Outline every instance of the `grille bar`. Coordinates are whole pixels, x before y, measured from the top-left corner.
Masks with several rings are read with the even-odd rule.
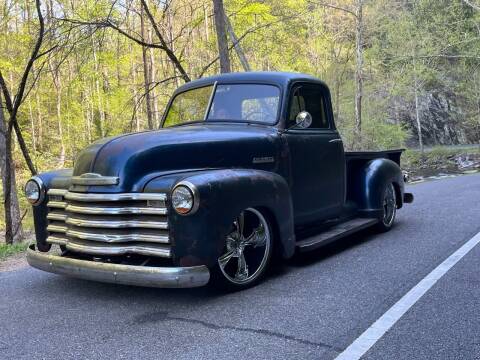
[[[67,192],[64,196],[67,200],[87,202],[129,201],[142,200],[149,200],[166,201],[166,194],[162,193],[114,193],[110,194],[78,193]]]
[[[62,221],[66,221],[67,217],[67,215],[63,213],[57,212],[51,212],[47,215],[47,219],[51,220]]]
[[[134,214],[157,215],[167,215],[167,208],[159,208],[137,207],[103,207],[81,206],[68,204],[66,208],[66,211],[73,213],[87,214],[94,215],[127,215]]]
[[[67,207],[67,203],[66,202],[58,201],[49,201],[48,200],[47,207],[56,208],[65,209]]]
[[[47,231],[52,232],[66,233],[67,231],[67,227],[65,226],[49,224],[47,227]]]
[[[117,221],[109,220],[88,220],[76,218],[68,216],[66,220],[67,224],[81,227],[98,228],[112,228],[116,229],[127,228],[139,228],[162,229],[168,229],[168,222],[139,221],[141,220],[121,220]]]
[[[138,254],[149,256],[170,257],[172,253],[168,247],[164,247],[149,245],[139,245],[135,244],[121,245],[104,245],[92,242],[86,243],[80,243],[69,241],[65,245],[67,249],[77,252],[95,255],[115,255]]]
[[[118,234],[98,233],[94,233],[85,231],[73,230],[67,230],[66,234],[68,237],[101,242],[106,243],[110,243],[129,242],[133,241],[146,242],[150,242],[168,244],[169,240],[168,235],[156,235],[140,234],[136,233],[132,234]]]
[[[60,245],[66,245],[66,244],[68,241],[68,239],[62,237],[54,236],[50,235],[52,236],[48,236],[46,242],[47,240],[47,243],[55,244]]]

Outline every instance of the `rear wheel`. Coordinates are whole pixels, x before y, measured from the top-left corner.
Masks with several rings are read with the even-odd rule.
[[[232,290],[239,290],[250,287],[259,282],[264,275],[268,267],[272,253],[273,245],[273,235],[270,225],[265,217],[259,210],[252,208],[247,208],[233,221],[231,232],[226,236],[225,245],[222,254],[218,259],[217,264],[212,273],[213,284]]]
[[[379,218],[379,222],[376,227],[378,231],[384,232],[389,231],[393,225],[396,215],[397,206],[396,201],[396,194],[395,189],[393,183],[390,183],[385,186],[383,194],[382,203],[382,213]]]

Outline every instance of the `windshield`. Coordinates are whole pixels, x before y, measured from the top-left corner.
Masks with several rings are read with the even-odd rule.
[[[186,91],[177,95],[172,102],[168,111],[163,127],[167,127],[184,123],[195,121],[234,121],[257,122],[268,124],[275,124],[278,111],[280,95],[280,90],[276,87],[271,85],[251,84],[224,84],[215,87],[215,92],[212,98],[213,85]],[[209,108],[210,98],[212,100]]]

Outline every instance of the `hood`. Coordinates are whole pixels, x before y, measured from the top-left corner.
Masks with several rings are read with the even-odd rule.
[[[276,128],[244,124],[195,124],[139,133],[129,134],[97,141],[81,152],[77,158],[72,176],[79,176],[86,173],[95,173],[105,176],[119,176],[119,184],[113,188],[99,187],[91,187],[88,191],[139,191],[139,187],[152,178],[164,174],[180,171],[186,171],[199,169],[236,167],[243,168],[273,168],[276,164],[259,161],[258,165],[254,159],[260,159],[268,157],[277,157],[278,135]]]

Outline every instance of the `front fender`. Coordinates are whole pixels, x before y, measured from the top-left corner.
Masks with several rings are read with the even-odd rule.
[[[44,201],[36,206],[32,206],[33,212],[34,226],[35,230],[37,247],[39,251],[45,252],[50,250],[51,245],[46,242],[48,236],[47,227],[48,224],[47,217],[48,210],[46,205],[48,200],[45,195]],[[36,176],[42,180],[45,192],[46,191],[51,188],[68,189],[71,180],[72,170],[70,169],[63,169],[61,170],[46,172]]]
[[[402,172],[398,164],[391,160],[382,158],[369,161],[360,169],[358,173],[352,175],[355,176],[353,197],[358,206],[361,213],[367,216],[375,217],[382,213],[383,203],[383,193],[385,186],[389,183],[393,183],[395,188],[397,200],[397,207],[399,208],[403,206],[404,183]]]
[[[231,229],[232,222],[244,208],[253,207],[264,211],[269,218],[273,222],[284,257],[289,257],[293,255],[295,245],[293,219],[293,210],[289,188],[284,178],[275,173],[259,170],[236,169],[213,170],[177,177],[174,182],[163,179],[159,179],[148,184],[144,191],[155,191],[156,186],[169,184],[173,188],[176,183],[183,180],[187,180],[198,188],[200,207],[194,214],[185,216],[179,215],[169,206],[169,217],[170,235],[173,246],[174,261],[181,266],[190,266],[202,264],[209,266],[215,265],[218,258],[221,254],[225,243],[225,237]]]

